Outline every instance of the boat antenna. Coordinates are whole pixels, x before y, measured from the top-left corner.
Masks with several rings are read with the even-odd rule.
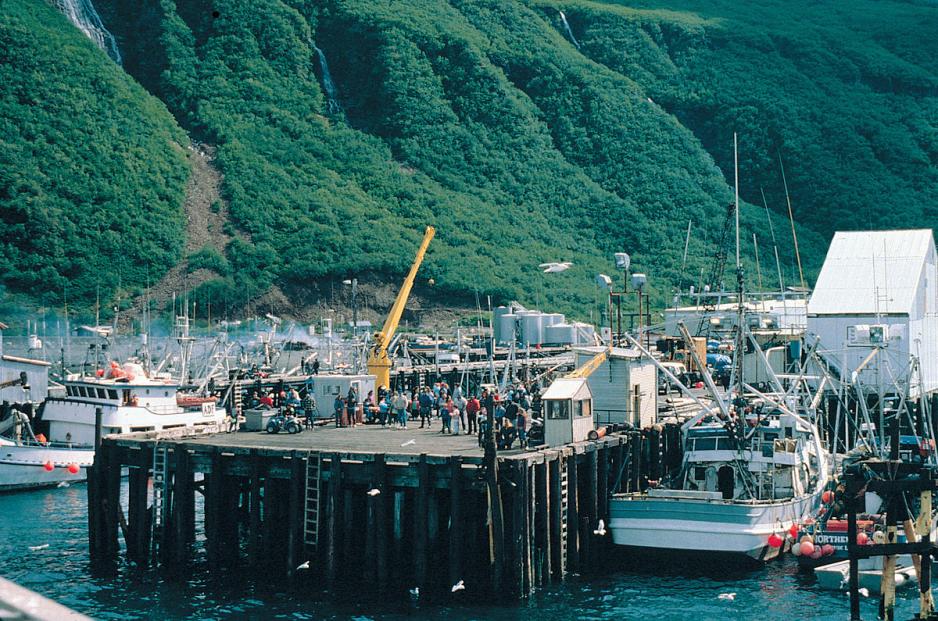
[[[757,271],[758,285],[760,292],[764,291],[761,270],[758,242],[756,233],[753,233],[753,240],[755,252],[756,268]]]
[[[679,279],[678,292],[680,293],[683,289],[685,271],[688,253],[690,236],[691,232],[692,220],[689,220],[685,240],[685,245],[682,260],[681,270]]]
[[[778,156],[783,182],[793,238],[797,263],[799,274],[800,284],[803,290],[805,287],[805,283],[800,256],[799,246],[793,218],[793,214],[787,182],[782,159],[780,151],[778,151]]]

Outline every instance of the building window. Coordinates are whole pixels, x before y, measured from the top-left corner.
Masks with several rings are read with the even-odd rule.
[[[570,401],[566,400],[547,400],[547,418],[557,420],[570,419]]]

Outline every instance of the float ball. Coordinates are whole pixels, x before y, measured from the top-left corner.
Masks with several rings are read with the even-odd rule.
[[[792,545],[791,550],[792,554],[797,557],[802,555],[802,544],[800,543],[796,543]]]
[[[784,542],[783,538],[779,535],[774,533],[768,537],[768,544],[773,548],[781,548]]]
[[[831,504],[834,499],[834,493],[829,490],[823,492],[822,497],[822,502],[825,504]]]
[[[45,471],[50,472],[54,470],[54,465],[51,461],[47,461],[43,466],[45,470]]]
[[[801,553],[806,556],[812,556],[816,549],[815,545],[810,541],[802,541],[800,545],[801,547]]]
[[[67,466],[68,473],[73,474],[73,475],[78,473],[80,469],[80,467],[76,464],[72,463]]]

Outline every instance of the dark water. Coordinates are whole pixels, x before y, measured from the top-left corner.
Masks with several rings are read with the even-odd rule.
[[[140,570],[123,562],[108,576],[93,573],[89,566],[86,531],[86,486],[76,484],[68,488],[0,495],[0,574],[88,615],[102,619],[346,619],[361,621],[372,619],[531,619],[596,620],[661,619],[690,621],[748,619],[762,621],[815,619],[842,620],[849,619],[847,595],[818,589],[810,576],[800,574],[791,559],[748,571],[731,570],[717,562],[697,562],[691,567],[636,567],[636,561],[611,574],[587,580],[573,579],[565,585],[539,591],[530,601],[518,605],[424,604],[410,602],[330,601],[287,584],[271,585],[245,572],[229,571],[220,576],[207,573],[203,562],[185,579],[161,576],[158,570]],[[918,604],[915,587],[901,591],[898,619],[910,619]],[[863,619],[876,619],[876,601],[862,601]],[[736,593],[733,601],[718,599],[721,593]],[[31,552],[29,547],[49,543],[49,547]]]

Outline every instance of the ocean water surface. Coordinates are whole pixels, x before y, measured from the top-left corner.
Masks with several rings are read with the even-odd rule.
[[[267,577],[247,569],[209,573],[205,563],[195,562],[193,570],[182,578],[154,569],[141,570],[123,560],[111,571],[92,570],[88,557],[86,485],[76,484],[71,487],[0,495],[0,575],[97,619],[297,619],[346,619],[357,621],[384,619],[424,619],[446,621],[477,619],[554,619],[591,621],[660,619],[696,621],[717,620],[788,621],[794,619],[849,620],[849,604],[846,594],[820,590],[811,575],[800,572],[791,557],[756,569],[738,569],[696,558],[692,563],[655,563],[633,558],[598,577],[573,578],[563,585],[540,590],[528,601],[509,605],[456,600],[442,604],[405,599],[392,601],[344,596],[338,601],[284,580],[273,585]],[[916,587],[900,590],[897,619],[910,619],[918,607]],[[877,600],[864,598],[861,609],[864,620],[877,618]]]

